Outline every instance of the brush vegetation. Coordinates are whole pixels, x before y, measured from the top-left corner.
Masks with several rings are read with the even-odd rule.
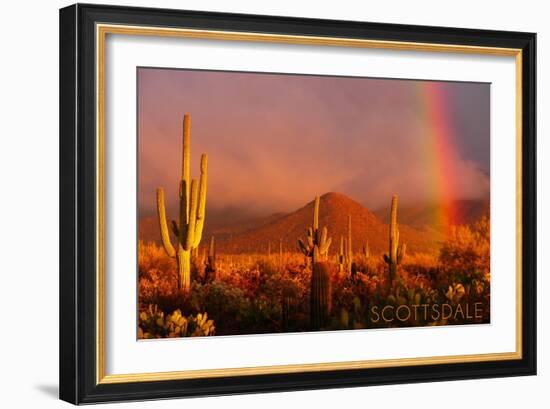
[[[318,195],[312,203],[311,223],[303,235],[296,234],[291,241],[281,235],[267,236],[262,246],[256,241],[251,248],[264,248],[264,251],[231,251],[231,245],[226,242],[222,252],[214,235],[204,243],[202,237],[207,216],[205,210],[207,183],[207,154],[201,155],[200,178],[198,182],[190,177],[190,117],[185,115],[183,125],[182,171],[179,182],[178,221],[167,222],[163,188],[157,188],[157,218],[161,245],[154,241],[138,241],[139,282],[138,338],[154,338],[356,329],[485,323],[490,322],[490,229],[488,217],[483,217],[474,223],[452,226],[436,248],[426,251],[411,251],[401,234],[398,219],[398,195],[392,196],[386,225],[376,221],[371,214],[359,211],[345,215],[345,224],[320,225],[321,201]],[[417,314],[419,306],[444,305],[455,310],[474,305],[480,307],[476,314]],[[416,313],[395,320],[373,319],[373,311],[380,311],[386,307],[392,310],[407,309]],[[385,251],[381,251],[380,230],[385,229]],[[329,232],[337,232],[334,246]],[[358,224],[362,237],[354,237]],[[405,225],[408,237],[413,237]]]

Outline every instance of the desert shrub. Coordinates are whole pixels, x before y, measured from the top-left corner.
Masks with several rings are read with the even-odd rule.
[[[457,226],[452,228],[449,237],[444,243],[440,251],[439,259],[442,271],[451,283],[458,282],[466,285],[475,279],[490,282],[490,226],[488,218],[484,217],[472,226]]]
[[[153,243],[139,243],[139,302],[140,313],[139,330],[142,338],[157,337],[211,335],[214,330],[217,335],[268,333],[287,331],[304,331],[310,328],[310,309],[311,267],[299,253],[285,253],[282,258],[277,254],[269,256],[258,254],[218,254],[216,278],[208,283],[200,277],[203,266],[198,258],[198,269],[189,292],[185,294],[178,290],[175,262],[166,256],[162,248]],[[459,304],[481,302],[485,307],[483,318],[474,322],[488,322],[490,301],[489,244],[489,221],[484,219],[474,225],[454,227],[438,254],[409,253],[398,269],[396,281],[389,282],[388,267],[380,255],[371,255],[368,259],[361,254],[354,255],[358,273],[339,272],[337,262],[331,261],[332,311],[326,329],[330,330],[429,325],[462,324],[465,320],[453,319],[433,321],[416,316],[405,321],[383,322],[372,322],[370,316],[372,307],[392,306],[396,308],[402,305],[413,307],[419,304]]]
[[[165,272],[176,271],[176,268],[174,260],[166,255],[164,249],[153,242],[149,242],[145,243],[141,240],[138,241],[138,268],[140,275],[145,275],[152,270],[157,270]]]
[[[369,276],[378,275],[380,270],[380,264],[381,256],[377,255],[372,255],[368,258],[361,254],[362,255],[355,255],[354,262],[359,273],[369,275]]]
[[[208,309],[210,316],[217,322],[217,333],[223,335],[238,332],[242,318],[243,311],[249,310],[249,302],[241,288],[216,280],[205,285],[195,284],[193,285],[187,299],[189,303],[188,308],[192,311],[200,311]]]
[[[403,270],[410,274],[415,275],[419,275],[427,277],[433,277],[437,272],[439,264],[439,260],[437,255],[433,254],[423,253],[416,253],[410,254],[405,258],[403,265]]]
[[[229,316],[238,317],[241,310],[247,308],[247,302],[243,292],[240,288],[226,285],[223,282],[215,281],[211,284],[203,287],[205,291],[203,294],[203,302],[211,308],[212,314],[220,317]]]

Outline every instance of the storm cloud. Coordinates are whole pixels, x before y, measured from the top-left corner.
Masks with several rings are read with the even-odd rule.
[[[393,193],[398,193],[404,203],[436,202],[438,198],[432,187],[438,171],[429,148],[434,135],[425,131],[430,125],[422,107],[422,81],[337,77],[139,68],[138,73],[139,168],[139,208],[142,215],[154,213],[156,186],[164,186],[168,203],[176,203],[177,178],[180,173],[182,121],[185,112],[191,115],[191,140],[192,174],[198,176],[200,153],[209,154],[208,208],[218,213],[231,209],[260,215],[293,210],[305,204],[318,194],[334,191],[343,193],[372,209],[385,206]],[[441,82],[438,86],[444,98],[452,149],[445,158],[437,158],[445,162],[453,184],[453,194],[456,199],[487,198],[489,193],[490,84]]]

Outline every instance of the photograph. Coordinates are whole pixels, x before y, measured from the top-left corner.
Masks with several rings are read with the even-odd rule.
[[[490,157],[491,91],[490,83],[450,81],[165,68],[136,66],[137,106],[137,319],[136,332],[138,340],[206,336],[220,336],[460,325],[486,325],[491,323]]]
[[[507,14],[522,24],[507,24],[488,8],[472,14],[470,8],[412,10],[406,1],[383,16],[378,6],[336,7],[329,13],[307,8],[293,16],[291,9],[180,9],[73,3],[58,10],[59,81],[47,81],[43,75],[28,75],[27,64],[15,64],[27,81],[56,86],[29,123],[29,111],[13,125],[27,135],[9,140],[24,141],[26,155],[59,158],[57,216],[40,220],[58,222],[59,250],[50,265],[60,270],[58,290],[34,286],[43,295],[59,294],[59,335],[51,338],[58,358],[59,399],[76,404],[240,395],[251,394],[277,400],[276,393],[346,388],[344,401],[362,399],[354,392],[369,387],[369,402],[387,404],[386,388],[405,388],[399,404],[430,397],[453,407],[464,406],[464,400],[455,399],[457,383],[444,387],[446,381],[467,381],[467,396],[481,396],[478,407],[513,401],[521,407],[524,394],[534,397],[542,382],[531,382],[523,394],[502,395],[502,381],[481,379],[537,375],[539,302],[537,291],[537,212],[537,182],[541,180],[537,162],[537,30],[544,31],[540,12],[531,20],[523,9]],[[8,190],[18,206],[35,206],[47,179],[26,166],[31,181]],[[29,143],[27,125],[46,126],[47,118],[59,129],[57,154]],[[6,276],[21,275],[20,266],[13,266]],[[16,80],[17,100],[27,97]],[[46,128],[31,134],[42,142]],[[5,235],[20,248],[25,241]],[[58,113],[50,101],[58,92]],[[343,402],[337,391],[330,406]],[[440,382],[436,389],[423,383]]]

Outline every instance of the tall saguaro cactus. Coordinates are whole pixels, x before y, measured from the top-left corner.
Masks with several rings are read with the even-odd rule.
[[[397,212],[398,196],[393,194],[391,205],[390,213],[389,236],[389,254],[384,254],[384,260],[389,266],[390,283],[396,279],[397,267],[402,262],[406,252],[406,244],[399,246],[399,231],[397,221]]]
[[[216,252],[215,239],[213,235],[211,237],[208,254],[205,269],[206,281],[212,281],[216,279],[216,272],[217,268],[216,257]]]
[[[178,287],[185,291],[189,291],[191,279],[191,251],[197,248],[201,240],[205,218],[205,210],[207,183],[207,154],[201,154],[200,171],[200,183],[190,177],[190,116],[185,113],[183,123],[183,137],[182,172],[179,184],[179,223],[171,221],[172,232],[177,239],[176,247],[172,244],[166,219],[164,195],[164,191],[162,187],[157,188],[157,209],[163,247],[168,256],[176,258],[178,267]]]
[[[320,260],[320,257],[326,255],[330,246],[332,239],[328,237],[328,231],[326,225],[320,233],[319,228],[319,211],[320,199],[318,195],[315,200],[314,209],[313,226],[307,229],[307,244],[302,239],[298,239],[298,247],[304,255],[311,258],[312,265]]]
[[[317,262],[313,264],[312,271],[310,294],[310,320],[312,329],[315,330],[321,329],[325,327],[329,324],[332,305],[332,291],[329,265],[325,262]]]

